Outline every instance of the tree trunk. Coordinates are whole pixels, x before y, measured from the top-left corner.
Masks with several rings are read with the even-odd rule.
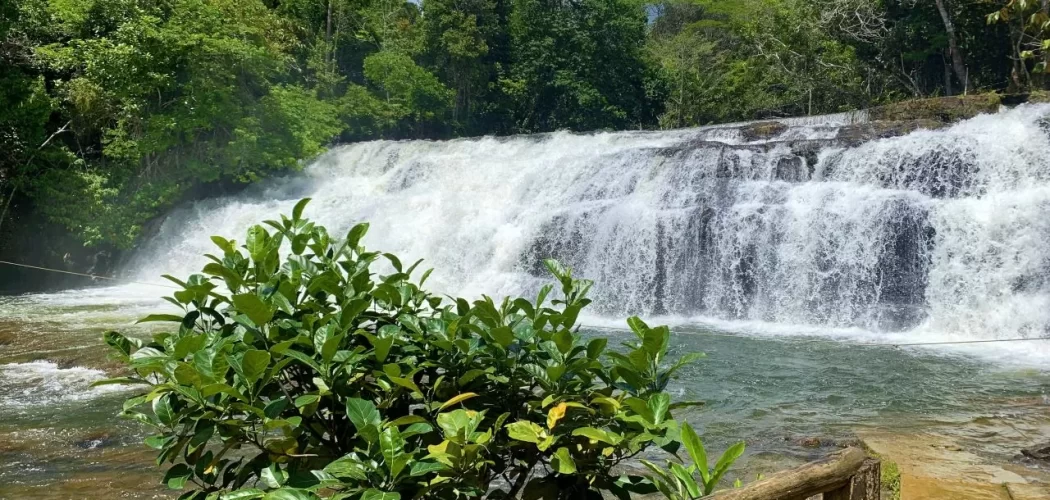
[[[942,59],[944,72],[944,79],[945,95],[949,96],[953,95],[952,83],[951,70],[950,65],[947,58],[942,55]]]
[[[333,1],[329,0],[327,7],[326,33],[326,42],[331,43],[332,31],[332,2]]]
[[[935,0],[936,5],[945,27],[948,37],[950,58],[953,70],[958,80],[963,87],[963,93],[967,92],[970,88],[966,67],[963,56],[959,48],[953,24],[950,15],[945,6],[945,0]]]

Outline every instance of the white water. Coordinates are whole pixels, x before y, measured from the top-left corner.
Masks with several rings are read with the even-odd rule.
[[[360,220],[372,223],[366,246],[397,253],[406,261],[423,258],[436,269],[430,282],[437,290],[462,296],[530,294],[546,279],[538,260],[553,255],[595,282],[594,323],[636,314],[716,323],[724,328],[779,334],[783,329],[889,343],[1047,336],[1050,320],[1050,137],[1040,121],[1050,115],[1049,106],[1024,106],[938,130],[850,145],[834,138],[852,116],[794,122],[777,137],[751,141],[737,127],[725,126],[667,132],[568,134],[447,141],[371,142],[337,148],[294,177],[270,181],[239,196],[196,203],[171,213],[156,236],[135,255],[125,274],[134,280],[157,282],[158,274],[188,275],[204,265],[202,254],[214,251],[209,235],[241,239],[249,225],[288,212],[300,197],[313,197],[306,214],[339,235]],[[46,300],[114,303],[134,299],[141,308],[144,289],[130,286],[92,292],[49,294]],[[999,345],[997,352],[1050,357],[1050,340]]]

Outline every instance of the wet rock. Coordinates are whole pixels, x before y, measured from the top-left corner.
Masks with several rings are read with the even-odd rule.
[[[27,444],[21,442],[15,441],[13,435],[5,436],[0,434],[0,455],[19,453],[27,451],[29,448]]]
[[[785,157],[778,160],[774,173],[776,180],[796,183],[799,182],[804,182],[808,180],[809,174],[808,169],[803,158],[799,156],[793,156],[791,157]]]
[[[819,438],[813,437],[806,437],[808,438],[803,438],[798,441],[798,445],[808,448],[817,448],[821,446],[823,442]]]
[[[16,336],[12,333],[4,331],[0,331],[0,346],[4,346],[13,344]]]
[[[87,450],[97,449],[109,446],[115,442],[115,438],[107,432],[95,432],[83,436],[78,440],[74,442],[74,445],[79,448]]]
[[[1050,442],[1023,449],[1020,452],[1025,456],[1035,460],[1050,461]]]
[[[786,130],[788,126],[780,122],[772,121],[760,122],[749,124],[741,128],[740,131],[745,140],[749,142],[759,140],[765,140],[777,136]]]
[[[834,442],[834,446],[838,448],[861,447],[865,446],[861,440],[857,438],[845,438],[843,439],[839,439]]]
[[[945,123],[937,120],[921,119],[913,120],[879,120],[851,125],[840,128],[836,137],[850,145],[858,145],[871,140],[901,136],[920,129],[935,129],[945,127]]]

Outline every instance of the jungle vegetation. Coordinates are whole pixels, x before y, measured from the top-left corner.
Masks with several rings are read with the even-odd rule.
[[[29,248],[24,235],[62,234],[47,247],[121,250],[132,247],[158,215],[180,201],[236,189],[261,178],[293,172],[334,143],[375,139],[431,138],[569,130],[671,128],[725,121],[836,112],[912,98],[989,91],[1016,92],[1046,86],[1047,0],[418,0],[8,0],[0,6],[0,253],[59,259]]]

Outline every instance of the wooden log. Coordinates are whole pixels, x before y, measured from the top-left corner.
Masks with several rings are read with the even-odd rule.
[[[874,459],[867,459],[847,484],[838,489],[823,493],[823,500],[879,500],[881,495],[881,465],[879,461]]]
[[[722,491],[713,496],[712,500],[802,500],[821,493],[841,489],[843,485],[850,487],[851,478],[858,473],[867,460],[867,454],[858,448],[848,448],[818,461],[809,463],[797,468],[775,474],[765,479],[742,488]],[[852,500],[854,497],[840,497]],[[866,486],[857,490],[867,490]]]

